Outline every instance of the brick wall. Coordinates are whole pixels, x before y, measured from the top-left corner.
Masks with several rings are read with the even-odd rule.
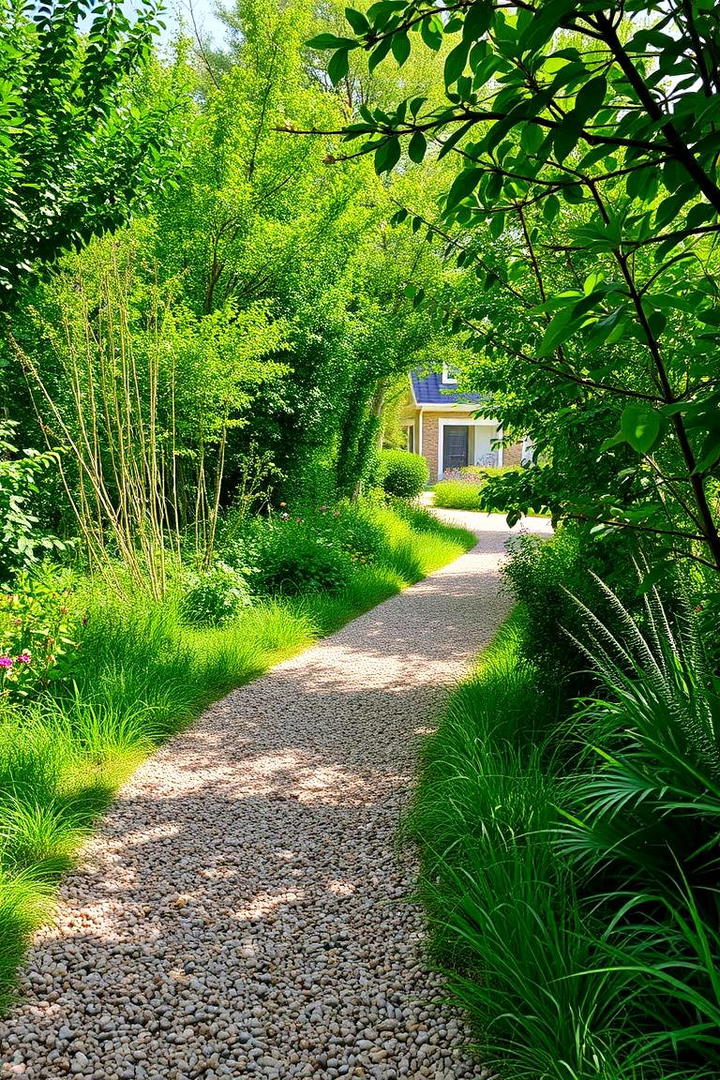
[[[503,448],[503,464],[507,466],[521,465],[522,451],[522,441]]]
[[[422,454],[428,462],[430,481],[431,485],[437,481],[438,469],[438,437],[439,427],[438,423],[439,413],[427,413],[422,416]]]

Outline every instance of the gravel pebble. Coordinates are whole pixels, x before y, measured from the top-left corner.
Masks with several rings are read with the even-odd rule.
[[[417,741],[435,721],[445,697],[505,615],[509,601],[498,591],[498,569],[508,531],[501,516],[439,511],[440,516],[475,529],[480,541],[473,551],[216,704],[193,726],[170,741],[137,770],[86,847],[82,866],[61,883],[57,920],[38,934],[20,974],[19,1004],[0,1024],[0,1077],[53,1080],[69,1073],[98,1080],[170,1080],[313,1077],[489,1079],[462,1048],[469,1037],[460,1016],[441,1002],[443,983],[425,966],[422,912],[403,900],[413,889],[415,867],[409,855],[396,852],[396,825],[411,785]]]

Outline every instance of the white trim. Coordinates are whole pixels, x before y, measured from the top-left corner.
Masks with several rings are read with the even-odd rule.
[[[423,454],[423,409],[422,406],[419,410],[418,419],[419,423],[418,446],[418,453],[421,457]]]
[[[441,381],[442,385],[457,385],[458,381],[457,377],[450,376],[449,365],[444,361],[442,369]]]
[[[472,417],[477,411],[480,403],[456,402],[449,401],[438,403],[422,403],[422,409],[427,412],[457,412],[462,414],[466,414]],[[495,419],[487,418],[487,423],[494,423]]]
[[[408,373],[408,376],[410,387],[412,401],[415,406],[418,406],[418,404],[415,393],[413,380],[412,377],[412,373]]]
[[[501,467],[503,466],[503,447],[502,442],[498,448],[498,466]],[[502,427],[498,427],[497,438],[502,439],[503,437],[503,431]]]
[[[494,426],[496,430],[495,438],[501,437],[502,429],[498,427],[496,420],[483,418],[471,419],[464,417],[459,418],[440,418],[438,421],[438,460],[437,464],[438,474],[438,480],[442,480],[443,472],[444,430],[445,425],[465,426],[477,428],[482,427],[490,427]],[[498,463],[502,465],[502,449],[500,449],[498,455]]]

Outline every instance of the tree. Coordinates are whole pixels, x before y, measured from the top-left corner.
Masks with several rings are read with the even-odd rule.
[[[179,277],[189,304],[199,316],[233,303],[239,311],[259,301],[290,326],[282,359],[287,366],[280,393],[261,398],[254,407],[251,425],[234,433],[228,448],[228,466],[240,465],[251,440],[272,451],[273,459],[287,477],[282,499],[302,493],[322,504],[337,493],[353,494],[367,469],[377,440],[384,379],[408,368],[431,334],[428,311],[415,311],[404,291],[413,272],[425,275],[439,260],[415,237],[392,232],[386,225],[397,208],[388,180],[375,176],[370,163],[329,167],[339,140],[332,138],[307,145],[276,130],[285,126],[338,126],[346,115],[346,98],[318,75],[316,54],[302,43],[319,23],[309,4],[299,0],[281,9],[267,0],[240,0],[226,18],[231,29],[229,52],[217,55],[205,48],[194,77],[192,110],[188,110],[186,164],[178,182],[155,201],[157,252],[165,273]],[[375,88],[363,81],[361,94],[367,99]],[[398,192],[408,184],[392,182]],[[350,92],[359,93],[360,77]]]
[[[14,304],[19,281],[48,267],[63,251],[81,248],[92,236],[115,229],[126,221],[133,206],[156,184],[165,167],[160,161],[160,150],[165,146],[167,126],[163,111],[147,103],[139,76],[146,72],[152,55],[152,44],[160,26],[155,0],[143,1],[133,23],[123,15],[119,0],[61,0],[34,5],[17,0],[4,0],[0,15],[0,308]],[[78,29],[80,23],[88,23],[84,33]]]
[[[390,54],[402,65],[415,42],[438,51],[447,39],[455,42],[444,60],[445,102],[437,109],[418,97],[381,110],[360,106],[358,120],[344,127],[345,140],[361,140],[360,153],[373,153],[378,173],[397,167],[404,147],[412,161],[452,155],[461,165],[445,194],[441,227],[444,241],[465,265],[481,266],[483,294],[506,293],[506,322],[468,319],[468,308],[451,312],[451,321],[484,356],[500,355],[522,366],[536,387],[572,386],[576,401],[584,395],[616,402],[596,411],[595,423],[616,415],[619,429],[598,431],[596,452],[613,456],[607,485],[593,491],[591,519],[650,533],[715,569],[720,569],[720,539],[712,490],[720,456],[720,385],[715,357],[720,326],[716,248],[720,194],[718,183],[720,56],[720,22],[710,0],[665,3],[529,2],[509,6],[489,0],[461,0],[438,7],[418,1],[382,0],[365,13],[348,12],[352,34],[313,42],[334,52],[330,73],[339,78],[352,51],[365,48],[372,68]],[[627,501],[612,498],[628,465],[623,443],[640,455]],[[501,238],[512,257],[492,258]]]

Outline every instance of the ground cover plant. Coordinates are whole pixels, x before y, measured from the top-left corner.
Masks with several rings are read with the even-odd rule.
[[[15,969],[28,936],[51,908],[53,890],[60,874],[72,864],[79,845],[119,784],[157,744],[194,718],[210,702],[450,560],[475,543],[472,534],[445,525],[418,509],[375,502],[247,524],[248,547],[242,551],[236,522],[228,529],[227,560],[247,559],[252,545],[257,563],[253,574],[246,564],[222,563],[206,574],[179,575],[164,598],[108,591],[108,581],[43,565],[14,582],[17,592],[5,591],[0,616],[1,662],[0,718],[0,1004],[8,1003]],[[298,574],[297,552],[306,557],[320,520],[324,526],[323,551],[343,552],[343,578],[328,577],[327,562],[320,573],[309,574],[305,565]]]

